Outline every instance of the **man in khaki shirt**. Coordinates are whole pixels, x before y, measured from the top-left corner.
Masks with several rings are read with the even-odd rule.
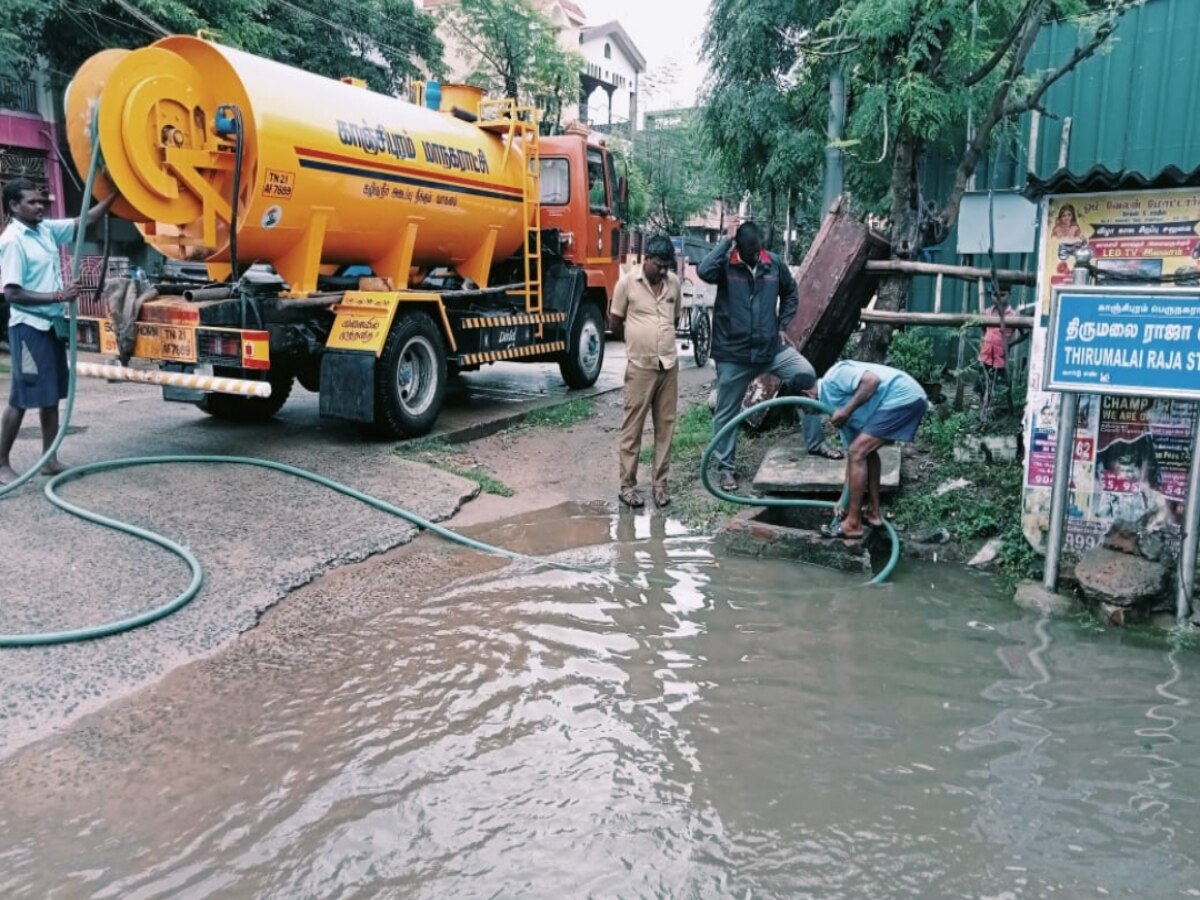
[[[667,482],[670,449],[676,421],[678,396],[678,370],[675,333],[680,314],[681,292],[680,282],[674,271],[676,265],[674,247],[668,236],[657,234],[647,239],[644,263],[620,279],[610,309],[611,326],[619,333],[623,324],[627,359],[624,387],[624,418],[620,434],[619,451],[621,501],[632,508],[643,508],[644,500],[636,487],[638,460],[647,413],[651,413],[654,431],[653,499],[660,508],[671,503]]]

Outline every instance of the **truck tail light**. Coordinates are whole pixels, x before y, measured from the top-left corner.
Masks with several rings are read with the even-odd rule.
[[[235,331],[221,331],[197,329],[197,354],[199,359],[206,360],[214,360],[229,365],[241,366],[242,354],[242,341],[240,333]]]

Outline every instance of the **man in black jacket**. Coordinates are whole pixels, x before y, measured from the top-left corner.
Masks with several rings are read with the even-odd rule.
[[[717,370],[717,397],[713,432],[720,430],[739,413],[746,389],[756,377],[769,372],[798,390],[811,386],[816,380],[814,368],[801,354],[784,342],[782,335],[798,309],[798,288],[789,270],[779,257],[762,249],[759,228],[753,222],[743,222],[733,239],[726,238],[702,261],[697,270],[698,278],[717,286],[713,318],[712,354]],[[722,490],[735,491],[738,487],[735,471],[736,428],[714,450]],[[825,444],[821,416],[814,414],[804,416],[803,427],[809,453],[831,459],[841,459],[844,455]]]

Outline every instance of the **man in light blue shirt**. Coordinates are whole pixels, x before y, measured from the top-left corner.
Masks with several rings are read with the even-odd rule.
[[[883,524],[880,503],[881,464],[878,452],[882,446],[898,441],[911,442],[928,407],[926,394],[918,382],[906,373],[884,365],[843,360],[832,367],[807,394],[835,410],[829,419],[832,424],[849,432],[850,442],[847,452],[847,481],[849,485],[849,500],[839,527],[830,530],[830,535],[859,540],[863,535],[863,500],[867,498],[866,523],[875,526]]]
[[[47,201],[39,187],[28,179],[17,178],[4,185],[3,208],[10,221],[0,236],[0,284],[10,308],[9,339],[12,362],[12,381],[8,406],[0,419],[0,485],[10,483],[18,477],[10,462],[10,453],[27,409],[39,409],[44,452],[51,446],[59,428],[58,402],[66,396],[68,379],[65,344],[54,334],[54,321],[66,316],[66,303],[78,297],[79,287],[64,288],[58,247],[73,240],[78,219],[44,220]],[[115,192],[89,209],[85,228],[95,223],[105,214],[116,198]],[[56,474],[66,470],[56,457],[49,458],[42,469],[45,474]]]

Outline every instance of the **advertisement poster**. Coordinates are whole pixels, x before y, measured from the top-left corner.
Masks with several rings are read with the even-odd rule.
[[[1023,529],[1028,540],[1040,550],[1045,548],[1057,436],[1058,394],[1043,391],[1052,286],[1072,284],[1076,255],[1085,245],[1092,254],[1097,275],[1093,283],[1107,286],[1200,288],[1200,189],[1049,197],[1044,203],[1039,286],[1042,316],[1033,336],[1026,427],[1027,461]],[[1114,522],[1120,521],[1176,537],[1180,527],[1197,418],[1196,403],[1141,396],[1100,396],[1081,394],[1074,438],[1071,489],[1066,544],[1075,553],[1100,545]],[[1197,373],[1186,374],[1188,359],[1184,352],[1182,378],[1200,378]]]
[[[1200,192],[1192,189],[1177,191],[1076,195],[1050,198],[1042,264],[1042,313],[1048,316],[1052,285],[1071,284],[1076,253],[1085,246],[1092,254],[1098,273],[1096,283],[1109,285],[1132,284],[1157,287],[1167,275],[1177,286],[1200,285],[1200,265],[1197,261],[1200,244]]]

